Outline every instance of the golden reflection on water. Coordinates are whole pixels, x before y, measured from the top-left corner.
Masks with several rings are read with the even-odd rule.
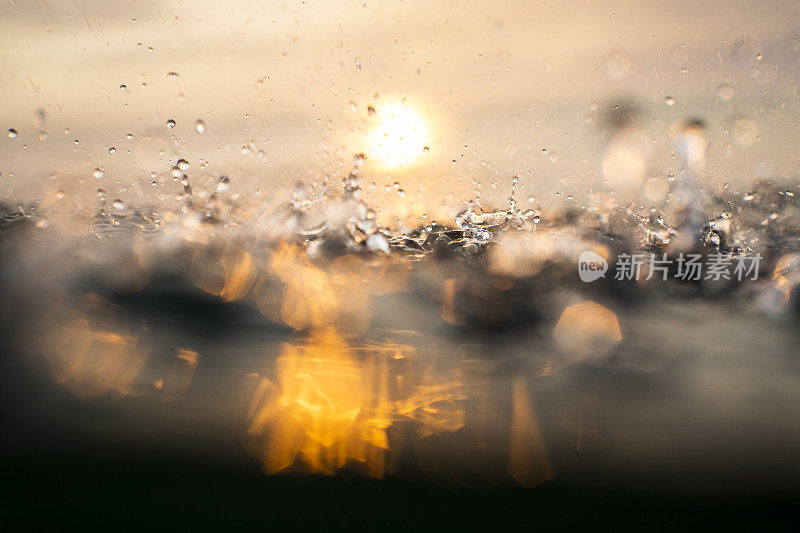
[[[247,433],[261,439],[258,453],[267,472],[275,472],[288,468],[299,455],[313,472],[331,473],[351,461],[362,463],[370,475],[381,475],[384,470],[384,456],[388,441],[385,430],[391,424],[386,379],[382,364],[362,364],[348,345],[333,329],[322,329],[311,333],[305,345],[297,346],[286,344],[275,365],[276,385],[262,378],[251,405],[250,422]]]
[[[400,420],[412,420],[418,423],[418,435],[425,437],[439,433],[456,431],[464,426],[466,390],[458,372],[438,376],[423,366],[413,347],[390,343],[367,343],[355,349],[331,327],[310,331],[303,344],[285,344],[275,364],[276,384],[264,377],[260,378],[248,412],[248,434],[253,448],[268,472],[281,471],[299,462],[310,471],[330,474],[350,463],[360,466],[367,475],[382,476],[386,471],[386,455],[391,448],[386,430]]]
[[[517,481],[528,487],[537,485],[553,477],[555,472],[551,463],[526,381],[518,377],[513,381],[513,398],[511,435],[509,449],[509,456],[508,471]]]
[[[135,382],[147,360],[148,350],[134,334],[118,323],[109,315],[99,316],[95,313],[88,315],[76,310],[70,310],[60,319],[60,324],[47,340],[51,348],[46,352],[49,364],[55,380],[76,396],[85,399],[97,397],[112,391],[125,396],[136,393]]]
[[[616,314],[596,302],[586,301],[567,307],[563,312],[557,323],[553,333],[556,349],[564,360],[574,362],[579,361],[596,360],[609,354],[622,341],[622,335]]]
[[[234,301],[243,298],[249,291],[256,279],[257,271],[255,264],[250,254],[245,250],[232,247],[218,258],[209,256],[202,252],[196,253],[192,266],[192,277],[198,287],[211,294],[218,296],[225,301]]]
[[[411,271],[409,263],[392,257],[345,255],[331,261],[312,260],[302,247],[283,241],[264,255],[230,242],[222,246],[193,244],[185,266],[195,286],[225,302],[235,301],[258,308],[267,319],[294,329],[277,350],[267,349],[260,361],[254,389],[236,393],[246,397],[245,444],[269,474],[288,470],[332,474],[346,467],[377,478],[392,472],[399,458],[411,452],[425,469],[439,469],[426,443],[436,436],[452,435],[450,442],[460,441],[453,458],[469,459],[464,449],[483,449],[499,428],[508,447],[495,452],[508,455],[506,474],[526,486],[538,484],[554,475],[533,403],[528,377],[509,380],[498,406],[486,403],[497,362],[469,360],[463,346],[426,337],[423,331],[373,326],[375,299],[409,290]],[[194,410],[199,396],[194,388],[197,374],[210,360],[190,346],[173,346],[150,353],[151,333],[121,320],[126,310],[91,294],[78,301],[58,300],[66,309],[45,320],[51,327],[46,339],[48,360],[56,381],[80,399],[96,398],[110,393],[151,398],[155,405],[168,403]],[[441,299],[440,316],[432,318],[450,326],[464,323],[456,303],[465,287],[463,274],[447,277],[425,273],[426,283],[433,283],[433,300]],[[594,306],[568,308],[556,329],[556,346],[561,330],[573,337],[611,312]],[[418,310],[400,305],[395,312],[415,314]],[[605,325],[599,331],[600,336],[614,336]],[[213,402],[216,389],[202,397]]]

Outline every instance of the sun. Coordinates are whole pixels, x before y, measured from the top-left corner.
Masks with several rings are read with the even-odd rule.
[[[415,163],[424,152],[428,141],[428,130],[424,119],[410,107],[401,103],[385,105],[378,110],[378,121],[368,132],[369,155],[371,159],[388,168],[395,168],[409,166]]]

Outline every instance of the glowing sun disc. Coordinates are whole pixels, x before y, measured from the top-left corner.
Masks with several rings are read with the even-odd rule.
[[[427,127],[422,117],[409,107],[398,103],[385,106],[379,109],[379,122],[369,131],[368,138],[370,158],[387,167],[398,167],[411,165],[422,155],[427,142]]]

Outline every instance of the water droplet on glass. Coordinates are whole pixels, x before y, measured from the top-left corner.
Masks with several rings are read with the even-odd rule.
[[[122,92],[126,92],[127,90],[127,86],[125,84],[121,84],[119,87],[119,88]]]
[[[41,131],[39,131],[37,135],[39,141],[45,141],[47,138],[47,133],[43,130]]]
[[[375,116],[376,114],[376,109],[371,105],[367,107],[367,111],[369,116]]]
[[[103,169],[98,167],[94,169],[93,173],[93,177],[97,179],[101,179],[105,177],[105,173]]]
[[[179,159],[177,162],[177,167],[182,171],[186,171],[190,166],[189,162],[185,159]]]
[[[108,151],[109,154],[114,154],[116,152],[116,148],[112,146],[112,147],[109,148]]]
[[[665,99],[665,104],[668,106],[674,106],[675,102],[676,102],[674,97],[670,96],[667,96]]]
[[[756,122],[747,118],[742,118],[735,121],[733,129],[734,142],[741,148],[748,148],[754,145],[758,140],[760,132]]]
[[[174,128],[176,124],[175,120],[171,119],[167,120],[166,124],[168,128]]]
[[[179,75],[177,72],[171,71],[167,73],[168,80],[169,79],[174,79],[179,77]]]
[[[8,137],[12,139],[16,139],[18,137],[18,133],[16,129],[10,128],[7,132]]]
[[[195,123],[195,129],[198,134],[204,134],[206,131],[206,126],[203,120],[197,120]]]
[[[718,88],[717,94],[720,99],[724,101],[728,102],[732,100],[735,94],[734,88],[729,85],[723,85]]]

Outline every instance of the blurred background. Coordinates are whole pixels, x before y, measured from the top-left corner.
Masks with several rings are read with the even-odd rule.
[[[13,511],[35,525],[262,527],[266,525],[508,527],[609,525],[782,524],[800,488],[800,364],[797,359],[800,262],[800,166],[797,155],[800,126],[800,3],[783,1],[479,2],[9,1],[0,4],[0,327],[2,335],[3,471],[13,488]],[[625,252],[763,254],[757,281],[578,281],[577,260],[586,249],[611,262]]]

